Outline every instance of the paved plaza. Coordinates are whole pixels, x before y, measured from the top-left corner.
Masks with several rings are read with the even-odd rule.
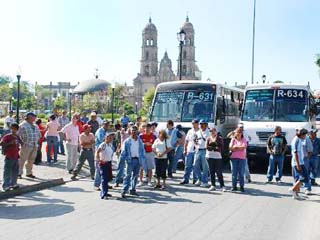
[[[92,181],[86,178],[56,187],[11,198],[0,202],[0,239],[14,240],[19,239],[139,239],[280,239],[320,239],[320,186],[313,189],[314,194],[300,201],[293,200],[288,192],[291,182],[291,177],[285,177],[282,185],[273,184],[269,185],[264,184],[265,175],[253,174],[254,182],[246,185],[246,194],[216,191],[210,193],[205,189],[192,185],[182,186],[178,184],[178,179],[170,180],[168,189],[163,191],[150,189],[146,186],[138,189],[139,197],[130,197],[121,200],[119,189],[114,189],[109,192],[114,196],[108,200],[100,200],[98,192],[94,191]],[[230,174],[225,174],[226,185],[230,186]],[[178,172],[177,176],[182,176],[182,172]]]

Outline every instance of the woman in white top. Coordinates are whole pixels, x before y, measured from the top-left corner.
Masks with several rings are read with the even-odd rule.
[[[155,141],[152,146],[152,149],[155,155],[155,165],[156,163],[155,170],[157,179],[157,183],[155,187],[156,188],[158,188],[165,189],[166,171],[168,166],[168,162],[167,153],[171,151],[171,147],[170,142],[168,139],[168,136],[165,130],[161,130],[158,137]],[[164,179],[163,180],[163,185],[161,186],[160,182],[160,178]]]
[[[100,169],[101,181],[102,188],[100,194],[101,199],[107,199],[113,195],[109,194],[108,193],[108,182],[113,179],[112,178],[112,159],[114,151],[112,146],[113,138],[115,134],[114,132],[108,132],[110,133],[106,133],[105,140],[105,142],[101,143],[97,150],[96,151],[96,158],[98,161]]]
[[[223,181],[222,168],[222,154],[221,154],[223,150],[223,139],[217,134],[217,130],[215,128],[211,128],[210,131],[211,135],[207,138],[206,143],[206,158],[208,163],[211,179],[211,186],[208,191],[214,191],[216,186],[215,181],[215,174],[217,175],[220,185],[221,190],[225,192],[224,179]]]

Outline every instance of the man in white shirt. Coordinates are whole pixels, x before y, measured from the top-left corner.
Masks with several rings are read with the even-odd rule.
[[[200,127],[199,132],[198,130],[196,134],[197,136],[197,142],[195,150],[195,159],[194,172],[198,180],[195,184],[198,186],[204,187],[208,187],[209,186],[208,181],[208,165],[205,157],[206,153],[206,149],[205,147],[207,138],[209,137],[210,133],[207,126],[207,122],[203,119],[201,119],[199,123],[200,123]]]
[[[197,133],[199,130],[199,120],[195,118],[192,122],[193,128],[190,129],[187,134],[185,140],[184,150],[185,160],[185,169],[184,180],[179,183],[183,185],[189,183],[190,175],[193,170],[194,157],[195,153],[195,145],[197,141]],[[194,171],[193,174],[193,178],[194,184],[196,180],[196,176]]]
[[[13,116],[13,112],[12,109],[9,113],[9,114],[4,120],[4,128],[3,126],[4,131],[3,135],[4,135],[10,132],[10,130],[11,124],[15,122],[14,118],[11,116]]]

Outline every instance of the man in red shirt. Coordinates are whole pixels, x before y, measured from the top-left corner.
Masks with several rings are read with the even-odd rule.
[[[145,161],[143,165],[145,172],[147,172],[148,182],[148,186],[152,186],[151,181],[152,175],[152,171],[155,167],[155,159],[154,154],[152,150],[152,146],[156,138],[156,137],[151,131],[151,125],[149,122],[148,124],[143,124],[144,129],[144,132],[140,134],[140,137],[144,145],[145,151]],[[145,125],[147,126],[144,127],[144,125]]]
[[[11,133],[7,134],[1,139],[0,144],[2,147],[2,152],[5,156],[5,160],[3,178],[3,189],[4,191],[8,191],[11,189],[16,189],[20,187],[17,185],[17,181],[19,169],[19,161],[18,163],[19,155],[19,151],[20,139],[18,135],[17,134],[18,128],[19,130],[19,125],[15,123],[12,123],[10,129],[11,129]]]

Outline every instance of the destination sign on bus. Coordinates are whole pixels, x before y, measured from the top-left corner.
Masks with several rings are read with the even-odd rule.
[[[307,95],[307,92],[305,90],[293,89],[277,89],[276,92],[276,98],[279,100],[299,100],[297,101],[305,100]]]
[[[184,92],[180,91],[178,92],[159,92],[156,97],[156,101],[158,104],[161,103],[178,103],[182,101],[183,101]]]
[[[258,90],[251,90],[246,93],[246,100],[249,101],[271,101],[273,100],[274,90],[266,89],[260,89]]]

